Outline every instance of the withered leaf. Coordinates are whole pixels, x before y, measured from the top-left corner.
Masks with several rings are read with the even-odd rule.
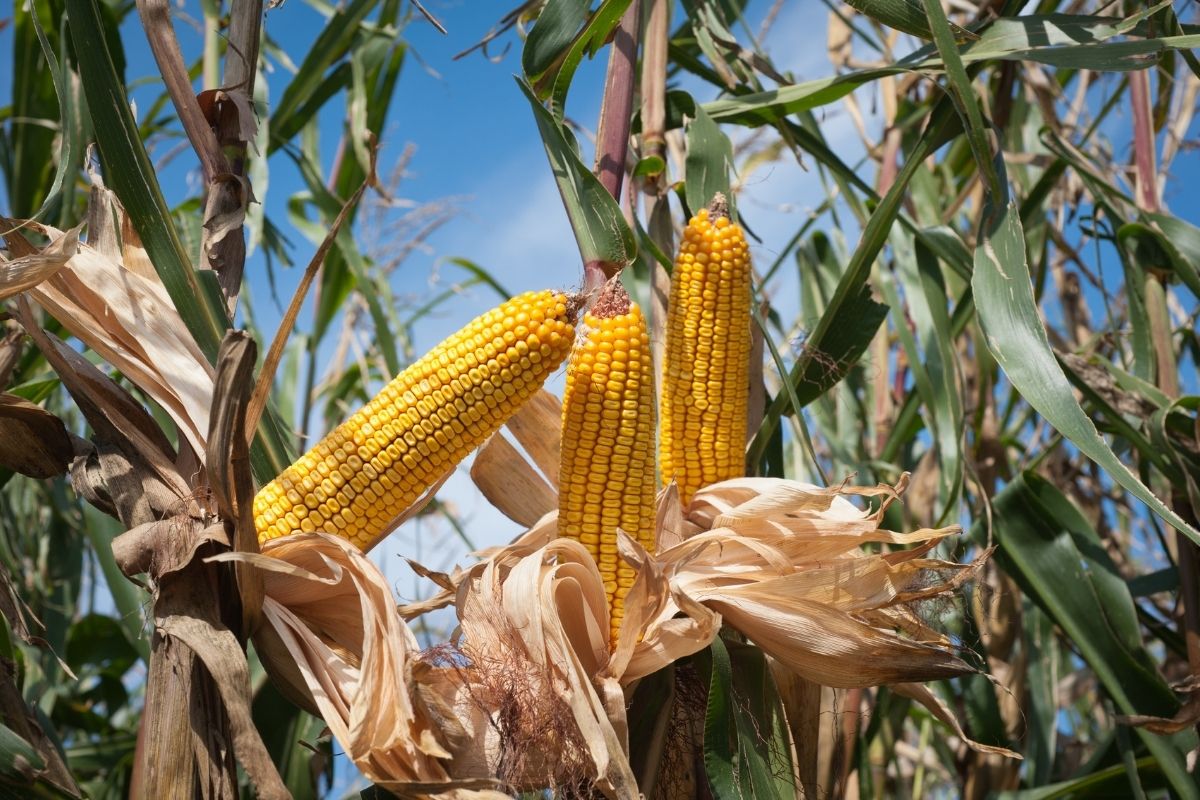
[[[61,269],[78,250],[79,227],[62,234],[41,252],[29,254],[9,260],[0,260],[0,299],[7,298],[38,285]]]
[[[33,478],[49,478],[65,473],[74,454],[71,438],[62,422],[58,417],[36,405],[12,394],[2,393],[0,397],[0,466]]]

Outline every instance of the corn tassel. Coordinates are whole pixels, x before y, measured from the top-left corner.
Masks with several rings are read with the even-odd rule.
[[[610,283],[584,321],[586,337],[573,354],[568,367],[563,407],[562,454],[559,481],[558,535],[579,540],[596,560],[609,597],[611,641],[615,642],[624,613],[624,602],[634,582],[635,571],[617,556],[617,528],[623,530],[650,551],[654,550],[655,499],[654,404],[651,355],[645,318],[616,280]]]
[[[471,322],[401,373],[374,398],[258,493],[253,508],[260,542],[298,532],[319,531],[340,535],[364,550],[388,532],[395,521],[434,484],[494,432],[535,392],[570,353],[574,335],[574,310],[569,298],[560,292],[542,291],[517,296]]]
[[[716,482],[743,476],[749,387],[751,265],[743,230],[728,219],[723,197],[719,194],[708,210],[701,210],[688,222],[674,267],[669,300],[665,353],[660,456],[663,481],[675,480],[685,505],[699,488]]]

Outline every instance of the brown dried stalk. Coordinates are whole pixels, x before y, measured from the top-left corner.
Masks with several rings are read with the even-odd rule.
[[[209,194],[205,209],[202,242],[207,267],[216,271],[230,314],[235,307],[244,269],[245,247],[242,222],[253,192],[245,178],[246,145],[256,128],[252,100],[261,34],[262,0],[234,0],[230,12],[229,53],[226,60],[225,88],[202,94],[203,102],[193,92],[165,0],[138,0],[137,6],[152,51],[184,130],[201,164]]]

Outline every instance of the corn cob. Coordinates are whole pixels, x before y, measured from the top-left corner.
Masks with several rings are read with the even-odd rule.
[[[676,480],[684,504],[702,486],[744,475],[750,346],[750,259],[742,229],[728,219],[723,196],[717,195],[709,209],[698,212],[688,223],[674,267],[669,300],[665,355],[660,456],[663,481]]]
[[[390,525],[434,483],[500,427],[569,355],[574,337],[574,307],[566,295],[548,290],[519,295],[471,322],[397,376],[379,394],[259,492],[253,507],[260,542],[303,531],[322,531],[343,536],[364,550],[386,533]]]
[[[638,306],[632,303],[619,281],[610,282],[584,321],[586,337],[571,358],[567,373],[563,407],[562,452],[559,481],[559,535],[576,539],[585,545],[598,564],[609,598],[612,640],[614,644],[624,612],[624,602],[633,584],[636,572],[618,557],[616,533],[618,527],[653,552],[654,546],[655,501],[654,408],[651,357],[646,322]]]

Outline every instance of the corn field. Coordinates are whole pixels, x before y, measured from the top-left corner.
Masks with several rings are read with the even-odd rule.
[[[1200,6],[1189,0],[529,0],[517,7],[445,0],[14,0],[0,18],[0,546],[0,797],[27,798],[1002,798],[1200,798],[1200,123]],[[453,196],[466,181],[485,197]]]

